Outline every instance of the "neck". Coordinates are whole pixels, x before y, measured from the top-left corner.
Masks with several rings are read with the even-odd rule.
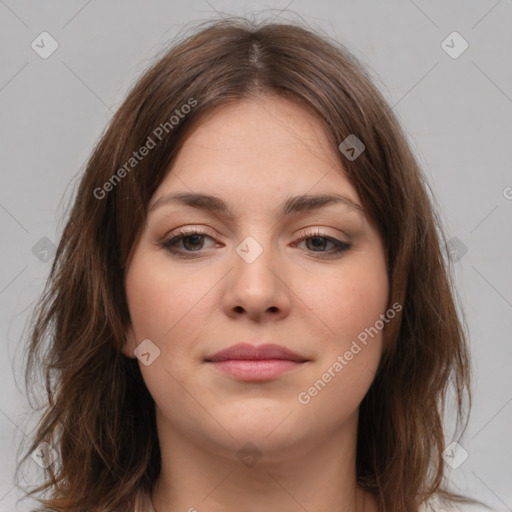
[[[278,510],[288,512],[377,512],[376,500],[357,486],[355,467],[355,452],[357,428],[357,416],[348,420],[341,430],[331,435],[305,440],[278,439],[271,443],[270,438],[255,440],[255,448],[240,452],[233,447],[230,451],[227,446],[216,446],[204,439],[197,440],[176,430],[157,411],[157,420],[162,460],[161,472],[152,492],[152,501],[156,512],[188,511],[193,512],[229,512],[233,511],[256,512],[263,510]],[[243,447],[246,442],[241,442],[236,446]]]

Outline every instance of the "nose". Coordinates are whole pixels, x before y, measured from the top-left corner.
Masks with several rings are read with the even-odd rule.
[[[245,242],[241,242],[233,256],[233,269],[227,275],[226,287],[223,291],[222,306],[228,316],[235,318],[245,315],[256,321],[260,321],[283,318],[289,314],[291,303],[291,296],[292,292],[289,281],[289,276],[279,258],[272,250],[270,242],[261,243],[261,236],[258,243],[253,237],[248,237]]]

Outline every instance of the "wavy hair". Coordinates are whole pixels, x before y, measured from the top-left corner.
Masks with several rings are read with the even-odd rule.
[[[80,178],[45,288],[32,315],[26,349],[25,385],[30,398],[36,386],[45,389],[40,418],[16,473],[43,441],[48,443],[59,453],[56,461],[45,469],[42,483],[26,493],[26,497],[40,494],[38,511],[79,512],[131,512],[137,492],[150,492],[160,470],[160,453],[153,400],[141,376],[137,359],[129,359],[120,352],[130,320],[123,279],[129,254],[144,227],[149,200],[168,172],[190,129],[212,108],[263,94],[279,95],[314,113],[322,120],[334,148],[353,133],[365,144],[365,151],[354,161],[338,155],[365,208],[384,240],[390,284],[389,305],[397,302],[404,307],[384,330],[384,350],[376,377],[360,405],[356,464],[357,484],[375,495],[383,512],[413,512],[434,495],[455,502],[477,502],[447,489],[443,451],[446,446],[443,422],[448,391],[455,390],[457,431],[471,405],[471,371],[465,321],[457,309],[449,262],[443,250],[446,240],[432,193],[395,114],[377,88],[365,67],[346,47],[320,32],[293,22],[257,22],[237,17],[200,23],[194,32],[171,44],[143,72],[101,136]],[[151,140],[155,144],[144,158],[133,160],[134,154]]]

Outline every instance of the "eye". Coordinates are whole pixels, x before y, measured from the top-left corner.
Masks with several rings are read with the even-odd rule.
[[[203,249],[205,237],[213,241],[213,238],[205,231],[196,229],[194,230],[179,230],[170,238],[160,243],[161,247],[173,254],[186,258],[193,258],[201,255],[201,249]],[[299,237],[298,242],[312,242],[306,245],[310,252],[323,254],[313,256],[319,258],[333,256],[349,250],[352,246],[351,244],[326,235],[322,232],[318,230],[313,232],[304,232]],[[324,249],[326,245],[330,243],[335,247],[329,251]],[[181,243],[183,248],[179,248]]]
[[[189,253],[199,252],[202,248],[205,237],[214,240],[207,232],[200,230],[179,230],[175,235],[161,243],[161,246],[173,254],[178,254],[184,257],[194,257],[194,255],[186,255]],[[181,241],[185,250],[178,248]]]
[[[299,238],[299,242],[306,241],[306,242],[311,241],[311,245],[306,243],[306,245],[314,248],[310,251],[325,254],[327,256],[314,256],[317,257],[328,257],[331,255],[336,255],[349,250],[352,246],[350,243],[344,242],[333,237],[327,236],[321,231],[318,230],[313,232],[306,232],[301,234]],[[330,251],[321,250],[329,243],[334,244],[334,248]]]

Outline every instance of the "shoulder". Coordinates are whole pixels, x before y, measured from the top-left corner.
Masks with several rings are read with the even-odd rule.
[[[495,512],[490,508],[485,508],[484,506],[477,503],[475,504],[465,504],[451,503],[443,502],[435,499],[423,504],[419,507],[418,512]]]

